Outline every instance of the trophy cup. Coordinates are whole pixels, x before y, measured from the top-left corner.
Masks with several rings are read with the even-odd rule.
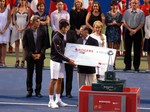
[[[92,91],[103,91],[118,92],[122,92],[123,90],[123,88],[125,85],[126,80],[121,80],[117,78],[116,79],[116,74],[113,68],[113,60],[112,55],[113,57],[113,51],[111,50],[109,50],[107,54],[108,54],[109,57],[108,62],[107,71],[105,73],[104,80],[101,80],[101,75],[99,74],[101,74],[98,67],[97,68],[98,72],[97,70],[98,74],[97,75],[97,80],[92,83]]]
[[[113,51],[111,50],[109,50],[108,53],[109,56],[108,63],[107,71],[105,73],[105,81],[112,81],[116,80],[116,75],[114,71],[113,65],[112,54],[113,56]]]

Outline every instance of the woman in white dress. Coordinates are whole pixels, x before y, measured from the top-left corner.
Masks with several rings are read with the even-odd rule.
[[[100,21],[95,21],[93,25],[94,33],[90,34],[90,36],[97,40],[99,44],[100,47],[105,47],[106,48],[107,47],[106,38],[105,34],[102,34],[103,27],[103,23]]]
[[[93,29],[94,33],[90,34],[90,36],[98,41],[99,45],[99,47],[103,47],[106,48],[107,47],[106,38],[105,34],[102,34],[103,27],[103,23],[100,21],[95,21],[93,25]],[[100,79],[103,80],[104,80],[104,76],[106,69],[107,71],[107,66],[101,65],[97,67],[96,70],[96,74],[99,74],[97,76],[99,77],[100,74]]]
[[[5,66],[6,49],[6,46],[9,41],[10,31],[9,25],[11,20],[10,21],[11,16],[10,11],[6,6],[5,0],[0,0],[0,66]]]
[[[15,44],[16,61],[15,67],[19,67],[19,48],[22,48],[22,44],[21,44],[23,37],[24,32],[27,27],[29,23],[30,17],[30,11],[28,7],[27,0],[19,0],[18,3],[17,7],[15,9],[13,16],[13,23],[14,25],[12,30],[11,41],[11,45]],[[25,52],[23,48],[22,51],[22,58],[21,67],[24,67],[25,63]]]

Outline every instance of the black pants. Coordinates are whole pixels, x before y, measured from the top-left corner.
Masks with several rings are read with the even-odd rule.
[[[39,59],[40,60],[36,60],[32,59],[34,60],[27,61],[27,77],[26,81],[27,91],[32,93],[33,91],[32,84],[33,86],[33,77],[34,69],[35,67],[36,78],[35,83],[36,81],[36,86],[35,91],[36,93],[40,93],[41,90],[42,76],[43,60]]]
[[[137,31],[136,34],[135,34],[132,36],[128,35],[130,34],[130,31],[128,30],[126,30],[125,37],[125,48],[126,52],[125,54],[124,61],[126,68],[131,68],[132,64],[131,63],[132,59],[131,57],[132,45],[133,43],[133,50],[134,54],[133,61],[133,65],[135,69],[139,69],[140,63],[140,55],[141,45],[142,35],[141,30]]]
[[[66,91],[66,95],[70,95],[71,93],[72,87],[73,73],[73,66],[69,64],[65,64],[66,78],[66,87],[65,85]],[[64,88],[64,78],[62,81],[61,92],[61,94],[63,94]]]

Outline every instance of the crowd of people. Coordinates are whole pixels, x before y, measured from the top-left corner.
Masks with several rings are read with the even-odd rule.
[[[103,47],[112,48],[117,50],[117,55],[119,55],[120,44],[123,39],[124,45],[124,62],[125,66],[124,71],[131,70],[132,66],[132,44],[133,46],[133,66],[135,72],[139,72],[140,62],[142,50],[147,52],[147,57],[148,67],[146,72],[150,72],[150,27],[150,0],[143,0],[144,4],[140,5],[140,0],[130,0],[128,8],[127,7],[127,0],[122,0],[122,7],[120,10],[119,8],[117,0],[112,0],[110,4],[110,10],[105,14],[102,12],[100,3],[93,0],[89,0],[89,6],[86,10],[83,6],[82,0],[74,0],[74,4],[73,8],[69,11],[65,10],[67,6],[62,0],[57,0],[56,5],[56,10],[48,14],[45,10],[46,5],[44,1],[40,1],[37,5],[37,12],[33,13],[30,9],[28,5],[27,0],[18,0],[18,4],[10,9],[10,8],[6,6],[5,0],[0,0],[0,66],[6,67],[5,59],[6,57],[6,49],[9,42],[15,49],[15,53],[16,61],[14,64],[15,67],[25,67],[25,61],[27,64],[27,77],[26,81],[27,93],[27,97],[32,97],[33,89],[32,84],[34,68],[35,65],[36,80],[35,95],[38,97],[42,97],[41,93],[42,83],[42,70],[44,62],[46,49],[51,47],[50,58],[50,65],[51,79],[48,90],[49,90],[49,101],[48,106],[51,108],[59,108],[59,106],[66,106],[68,105],[61,100],[61,96],[63,96],[64,87],[64,83],[65,83],[66,93],[66,97],[72,98],[71,92],[72,88],[73,72],[74,64],[75,66],[74,60],[70,59],[64,55],[65,47],[66,43],[73,43]],[[95,67],[84,66],[78,65],[78,82],[79,88],[83,85],[90,85],[96,78],[96,72]],[[22,50],[21,63],[19,57],[19,53],[20,47]],[[50,26],[52,30],[52,34],[49,34],[49,30]],[[64,80],[64,73],[66,76],[66,83]],[[63,61],[69,62],[64,64],[63,65]],[[116,69],[115,62],[113,68]],[[54,99],[54,93],[56,93],[55,98],[55,102]],[[106,30],[104,30],[104,26],[106,26]],[[50,41],[52,37],[52,44]]]

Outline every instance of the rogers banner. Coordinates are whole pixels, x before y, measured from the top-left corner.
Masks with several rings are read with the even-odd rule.
[[[66,45],[65,52],[65,56],[71,59],[75,60],[75,64],[77,65],[94,66],[94,67],[99,66],[107,66],[108,64],[113,66],[114,64],[115,57],[116,53],[116,50],[114,49],[99,47],[95,46],[85,45],[75,44],[67,43]]]

